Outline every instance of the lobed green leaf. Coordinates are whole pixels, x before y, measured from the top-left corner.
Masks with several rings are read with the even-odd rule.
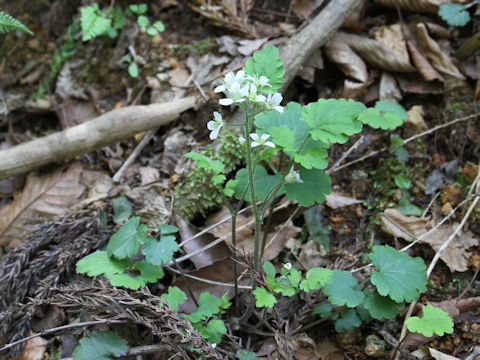
[[[273,87],[266,87],[262,89],[268,93],[274,93],[281,87],[285,71],[282,60],[280,59],[278,49],[275,47],[270,45],[265,47],[262,51],[255,51],[252,58],[248,59],[244,68],[245,73],[253,77],[258,76],[266,76],[269,80],[269,84]]]
[[[329,301],[334,305],[342,306],[345,305],[351,308],[355,307],[363,303],[364,299],[364,293],[362,292],[362,288],[358,281],[349,271],[333,270],[331,272],[333,280],[323,287],[323,293],[328,296]]]
[[[106,332],[98,332],[81,339],[78,346],[75,349],[73,353],[73,358],[76,360],[110,360],[116,357],[121,356],[126,354],[128,350],[128,346],[125,340],[115,333],[110,331]]]
[[[453,328],[454,324],[452,319],[447,312],[437,307],[431,305],[427,305],[423,307],[423,317],[411,317],[405,321],[408,329],[412,332],[417,332],[427,337],[431,337],[434,334],[441,336],[443,336],[445,332],[449,334],[453,333]]]

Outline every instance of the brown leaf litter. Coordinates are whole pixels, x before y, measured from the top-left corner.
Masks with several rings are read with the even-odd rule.
[[[429,244],[436,252],[455,230],[458,224],[454,224],[450,225],[446,224],[439,226],[436,230],[425,236],[427,232],[434,227],[433,221],[412,216],[406,216],[396,209],[388,209],[383,214],[381,218],[381,226],[383,231],[395,237],[401,238],[411,243],[421,237],[420,242]],[[460,231],[455,237],[444,251],[440,257],[446,264],[452,272],[456,271],[463,272],[468,270],[468,263],[472,253],[466,250],[479,245],[478,240],[471,231]]]

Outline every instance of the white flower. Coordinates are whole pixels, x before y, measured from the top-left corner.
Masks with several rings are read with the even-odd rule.
[[[280,104],[282,100],[282,95],[278,92],[274,94],[268,94],[267,98],[265,102],[267,110],[268,109],[273,109],[281,113],[283,113],[283,108]]]
[[[250,138],[254,141],[250,144],[252,148],[259,146],[267,146],[273,148],[275,148],[275,144],[273,142],[269,141],[267,141],[270,136],[269,134],[262,134],[261,137],[257,134],[256,133],[252,133],[251,135],[250,133]]]
[[[243,136],[239,136],[238,140],[241,145],[243,145],[246,141],[246,140]]]
[[[290,183],[303,183],[298,172],[293,170],[293,166],[285,177],[285,182]]]
[[[246,75],[246,77],[252,81],[255,85],[256,86],[261,89],[261,88],[266,87],[271,87],[273,86],[269,84],[269,79],[265,76],[259,76],[261,77],[255,76],[253,77],[249,75]]]
[[[245,78],[245,73],[242,69],[235,74],[233,72],[229,72],[224,78],[223,81],[223,85],[217,86],[214,90],[215,93],[221,92],[230,91],[231,86],[235,83],[242,84],[246,77]]]
[[[215,111],[214,114],[214,120],[209,121],[207,124],[207,128],[211,131],[210,135],[210,139],[213,140],[217,138],[220,130],[223,125],[224,125],[223,119],[221,114]]]
[[[249,92],[248,85],[241,87],[241,84],[237,82],[233,82],[230,87],[229,90],[227,90],[229,97],[222,99],[218,100],[220,104],[226,106],[230,105],[234,103],[239,103],[245,101],[247,96]]]
[[[292,264],[290,263],[285,263],[284,265],[283,263],[283,267],[286,271],[290,271],[292,267]]]
[[[248,95],[248,99],[253,102],[265,102],[266,99],[264,95],[262,95],[258,94],[257,89],[257,88],[254,83],[251,83],[249,88]]]

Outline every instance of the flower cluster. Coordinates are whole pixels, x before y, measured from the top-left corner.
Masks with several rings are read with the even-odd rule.
[[[236,103],[247,101],[254,103],[258,105],[263,105],[264,109],[273,109],[279,112],[283,112],[283,108],[280,104],[282,100],[282,97],[280,93],[272,94],[264,91],[271,87],[268,78],[264,76],[256,77],[248,75],[242,69],[236,73],[230,72],[224,77],[222,85],[218,86],[213,90],[217,93],[223,92],[228,96],[218,102],[221,104],[227,106]]]
[[[264,110],[275,110],[281,113],[283,112],[283,108],[280,104],[282,100],[282,95],[278,92],[273,94],[265,92],[270,86],[268,77],[262,76],[253,76],[247,75],[242,69],[236,73],[230,72],[224,77],[222,85],[216,87],[214,90],[217,93],[221,92],[225,93],[227,97],[219,100],[220,104],[226,106],[238,103],[246,102],[262,106]],[[220,130],[224,124],[223,118],[218,112],[214,112],[214,119],[208,122],[207,127],[211,131],[209,139],[213,140],[217,138]],[[252,147],[259,146],[267,146],[274,147],[273,143],[269,141],[263,136],[258,140],[253,138]],[[255,133],[249,136],[255,135],[258,137]]]

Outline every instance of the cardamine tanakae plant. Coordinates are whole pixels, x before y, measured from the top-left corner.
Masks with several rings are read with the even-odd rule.
[[[212,141],[227,127],[239,127],[242,134],[238,141],[245,158],[245,167],[238,170],[233,178],[227,181],[232,166],[206,153],[191,152],[185,155],[197,162],[197,168],[205,170],[210,183],[222,190],[221,195],[232,216],[232,242],[235,243],[235,217],[245,202],[250,202],[255,220],[253,267],[256,274],[264,274],[263,278],[252,279],[252,295],[258,308],[266,308],[264,322],[270,321],[270,309],[276,305],[278,297],[283,296],[289,301],[302,292],[315,295],[321,301],[311,314],[320,318],[302,326],[300,330],[305,330],[327,320],[333,320],[337,331],[349,330],[373,319],[394,318],[405,303],[417,301],[421,293],[426,290],[427,278],[426,266],[422,259],[414,258],[387,245],[375,245],[365,258],[374,268],[363,284],[348,271],[319,268],[309,269],[305,275],[288,264],[284,264],[279,275],[271,262],[265,262],[261,272],[263,252],[269,221],[275,201],[282,195],[306,207],[323,202],[331,190],[331,180],[323,170],[328,166],[327,149],[334,143],[345,143],[351,135],[361,132],[364,124],[385,130],[394,129],[402,124],[402,115],[396,112],[396,106],[386,106],[385,101],[379,102],[372,109],[354,100],[336,99],[323,99],[304,105],[294,102],[281,107],[282,95],[277,92],[283,81],[284,68],[275,47],[268,46],[262,51],[256,52],[241,71],[228,73],[214,92],[224,92],[227,96],[218,102],[223,106],[237,105],[244,115],[240,123],[226,123],[219,112],[214,112],[214,117],[207,125]],[[109,241],[106,252],[98,251],[77,262],[77,271],[91,276],[103,274],[115,285],[137,288],[164,276],[160,266],[171,260],[178,247],[172,234],[178,229],[166,226],[160,229],[160,239],[148,237],[146,226],[140,224],[139,218],[135,217],[126,222]],[[213,343],[219,343],[227,330],[220,317],[230,305],[226,297],[219,298],[203,292],[199,298],[197,311],[185,316],[204,337]],[[435,334],[441,335],[453,332],[453,321],[444,310],[427,305],[423,309],[423,317],[412,317],[406,321],[407,329],[428,336]],[[171,287],[162,297],[175,309],[186,300],[186,295],[179,288]],[[233,196],[238,201],[234,206],[230,201]],[[146,260],[137,260],[140,252]]]

